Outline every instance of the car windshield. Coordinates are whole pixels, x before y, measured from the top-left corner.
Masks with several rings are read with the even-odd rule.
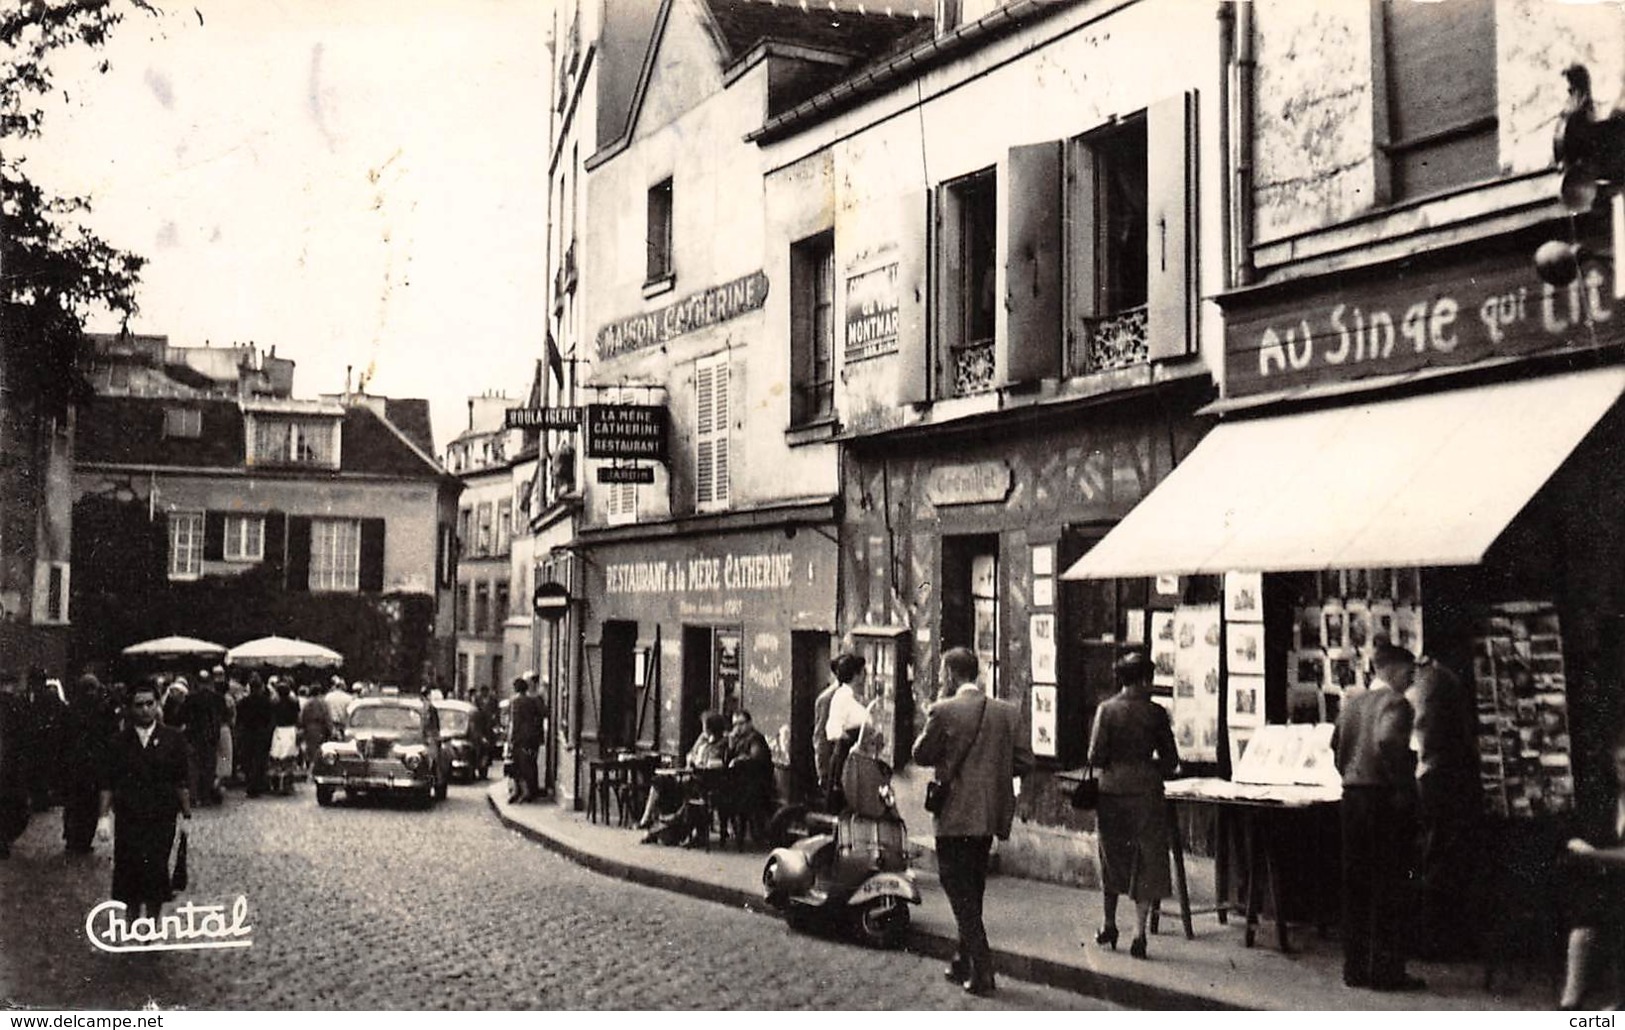
[[[361,707],[350,713],[349,726],[354,729],[418,730],[421,725],[421,714],[415,709],[403,706],[380,705]]]
[[[467,733],[469,725],[469,712],[459,709],[439,709],[440,727],[443,734],[457,735]]]

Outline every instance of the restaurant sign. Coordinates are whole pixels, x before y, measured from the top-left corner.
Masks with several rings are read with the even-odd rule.
[[[768,294],[769,282],[765,274],[759,271],[730,282],[694,293],[658,309],[614,321],[599,329],[596,338],[598,357],[605,360],[665,342],[678,336],[729,320],[762,307]]]
[[[1226,306],[1226,395],[1239,396],[1323,383],[1410,372],[1432,367],[1465,365],[1502,357],[1611,346],[1625,342],[1625,307],[1612,298],[1608,274],[1594,265],[1584,266],[1577,281],[1557,288],[1538,279],[1528,253],[1504,253],[1472,258],[1436,269],[1393,271],[1312,295],[1273,292],[1266,302],[1236,296]]]
[[[592,404],[587,406],[586,457],[593,459],[635,458],[665,462],[668,456],[669,415],[666,406],[626,404]]]
[[[653,484],[656,478],[653,466],[623,465],[612,465],[610,466],[599,466],[596,472],[596,481],[601,484]]]

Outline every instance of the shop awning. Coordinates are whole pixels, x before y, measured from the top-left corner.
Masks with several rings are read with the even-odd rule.
[[[1625,391],[1625,369],[1611,368],[1338,408],[1221,424],[1100,542],[1062,575],[1066,580],[1175,574],[1477,564],[1497,537]]]

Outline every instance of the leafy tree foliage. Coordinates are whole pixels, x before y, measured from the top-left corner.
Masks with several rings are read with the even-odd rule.
[[[0,336],[7,358],[7,373],[13,395],[38,400],[48,415],[87,397],[85,385],[77,370],[86,318],[102,309],[129,319],[137,310],[135,294],[145,259],[109,245],[76,221],[90,206],[85,198],[55,196],[29,177],[14,142],[41,136],[45,124],[44,99],[57,88],[50,62],[52,55],[71,47],[100,48],[128,11],[157,13],[145,0],[8,0],[0,4]]]

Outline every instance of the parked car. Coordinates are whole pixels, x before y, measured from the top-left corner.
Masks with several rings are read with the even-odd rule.
[[[439,721],[441,747],[449,752],[452,776],[470,782],[477,779],[487,779],[491,759],[488,749],[482,715],[474,705],[461,700],[445,699],[433,702]]]
[[[408,795],[426,804],[445,797],[452,772],[450,751],[441,744],[439,714],[431,703],[416,695],[365,696],[351,704],[344,738],[323,744],[312,774],[319,806],[332,805],[336,790],[343,789],[348,797],[376,793]]]

